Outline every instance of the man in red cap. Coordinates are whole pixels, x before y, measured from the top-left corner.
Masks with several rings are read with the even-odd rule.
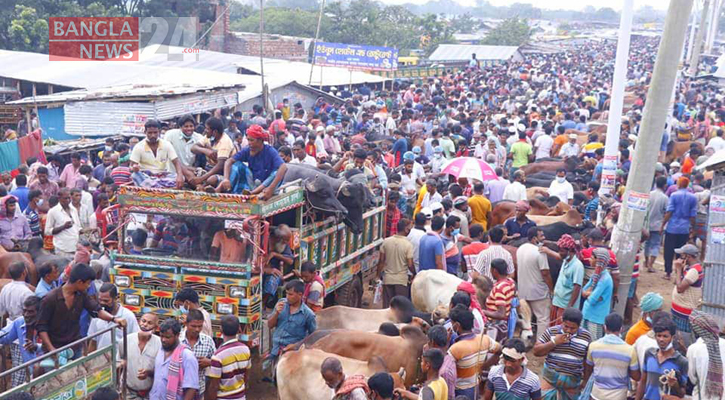
[[[270,198],[278,184],[282,181],[287,169],[286,165],[278,153],[272,146],[265,144],[268,134],[258,125],[252,125],[246,131],[249,144],[234,156],[226,160],[224,167],[224,178],[217,188],[217,192],[228,191],[239,193],[245,189],[250,189],[252,194],[259,194],[262,200]]]

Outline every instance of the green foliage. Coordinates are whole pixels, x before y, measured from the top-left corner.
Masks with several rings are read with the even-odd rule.
[[[318,13],[314,12],[297,9],[277,8],[265,8],[264,13],[264,31],[267,33],[295,36],[314,37],[317,23]],[[255,32],[259,32],[259,10],[255,10],[245,18],[232,21],[229,28],[234,31]]]
[[[481,42],[481,44],[488,45],[511,46],[520,46],[526,43],[529,39],[531,35],[531,31],[526,21],[516,17],[508,19],[500,23],[495,29],[491,30]]]
[[[37,11],[33,8],[20,5],[15,6],[14,18],[10,22],[7,32],[8,42],[12,48],[24,51],[37,51],[38,48],[47,52],[48,46],[48,24],[46,20],[38,18]]]

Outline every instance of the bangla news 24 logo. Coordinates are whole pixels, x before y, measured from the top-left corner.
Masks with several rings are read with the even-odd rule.
[[[139,61],[140,52],[152,52],[156,54],[167,54],[170,61],[184,61],[184,55],[194,54],[198,61],[199,51],[187,51],[195,48],[197,39],[198,17],[148,17],[144,18],[128,17],[50,17],[49,22],[49,61]]]

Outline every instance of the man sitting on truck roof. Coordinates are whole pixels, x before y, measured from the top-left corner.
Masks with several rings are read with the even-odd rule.
[[[260,199],[267,199],[272,197],[274,190],[284,177],[287,167],[275,148],[263,142],[269,137],[266,132],[258,125],[252,125],[246,131],[249,144],[231,158],[224,163],[224,178],[217,187],[217,192],[227,192],[240,193],[244,190],[251,190],[251,194],[260,194]],[[257,185],[256,180],[262,183]]]
[[[224,133],[224,125],[221,119],[215,118],[209,118],[205,123],[205,136],[191,147],[191,152],[198,155],[203,155],[206,159],[206,165],[204,174],[200,176],[195,176],[189,180],[190,186],[198,188],[207,184],[215,187],[223,179],[224,166],[227,159],[231,157],[234,152],[234,145],[229,135]]]
[[[150,119],[145,124],[145,130],[146,138],[133,147],[130,157],[131,166],[133,173],[132,177],[136,185],[150,187],[174,187],[174,182],[177,189],[181,189],[184,185],[185,177],[190,171],[185,170],[181,164],[174,148],[168,141],[160,138],[160,122]],[[174,167],[174,172],[170,171],[170,166]]]

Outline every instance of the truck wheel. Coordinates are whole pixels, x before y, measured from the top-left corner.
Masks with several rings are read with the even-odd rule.
[[[340,288],[338,290],[337,300],[336,303],[342,305],[350,307],[361,308],[363,289],[361,278],[359,276],[355,276],[352,280]]]

